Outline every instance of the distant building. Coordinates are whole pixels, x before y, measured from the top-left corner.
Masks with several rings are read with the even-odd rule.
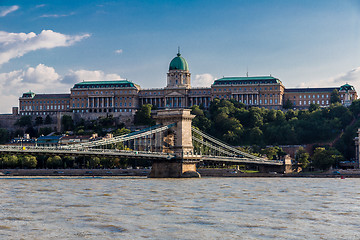
[[[19,115],[53,115],[66,112],[79,113],[89,116],[98,116],[110,114],[114,116],[132,116],[139,107],[144,104],[151,104],[159,109],[164,108],[188,108],[198,104],[208,109],[211,101],[215,99],[233,99],[248,106],[256,106],[271,109],[282,109],[284,102],[288,99],[292,102],[295,108],[303,109],[308,108],[312,102],[324,107],[329,106],[331,93],[335,88],[339,91],[342,103],[347,106],[358,97],[353,86],[346,84],[340,87],[326,88],[294,88],[286,89],[282,82],[277,78],[270,76],[242,77],[225,77],[215,80],[211,86],[203,88],[191,88],[191,75],[187,61],[179,53],[170,63],[167,75],[167,85],[163,88],[143,89],[138,85],[127,80],[97,81],[85,81],[75,84],[70,90],[70,94],[37,94],[30,91],[23,94],[19,99]]]
[[[348,84],[346,84],[337,89],[336,87],[330,88],[299,88],[285,89],[285,100],[289,99],[293,104],[294,108],[304,109],[308,108],[312,104],[317,104],[322,107],[326,107],[330,105],[331,94],[334,90],[338,90],[340,95],[341,103],[346,106],[350,106],[352,101],[357,99],[357,93],[354,88],[354,87]]]
[[[42,136],[38,138],[37,139],[36,144],[38,145],[36,146],[51,147],[55,147],[60,145],[60,138],[61,140],[62,136]]]

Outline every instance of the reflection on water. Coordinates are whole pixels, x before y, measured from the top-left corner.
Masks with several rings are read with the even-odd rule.
[[[124,178],[60,178],[0,178],[1,213],[0,218],[0,239],[144,239],[275,239],[360,239],[360,192],[359,187],[360,179],[327,179],[235,178],[168,179]]]

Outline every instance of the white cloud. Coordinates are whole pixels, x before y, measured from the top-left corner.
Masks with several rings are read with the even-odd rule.
[[[2,6],[4,7],[0,7],[0,17],[4,17],[10,13],[15,11],[19,9],[19,6],[15,5],[8,7]]]
[[[72,36],[59,33],[55,32],[51,30],[43,30],[40,34],[36,34],[32,32],[28,33],[11,33],[0,31],[0,65],[5,63],[14,58],[20,57],[29,52],[41,49],[49,49],[57,47],[63,47],[70,46],[79,41],[90,36],[89,34],[77,35]]]
[[[0,113],[9,112],[11,111],[11,107],[18,106],[18,99],[22,94],[24,92],[31,90],[38,93],[43,93],[47,92],[58,93],[69,92],[69,87],[61,82],[61,78],[59,74],[57,74],[54,68],[43,65],[45,64],[40,64],[35,67],[36,68],[30,67],[24,70],[17,70],[7,73],[0,73]]]
[[[41,8],[46,6],[46,4],[38,4],[40,5],[36,5],[35,8]]]
[[[29,67],[25,72],[24,70],[23,78],[24,82],[35,83],[45,83],[45,82],[49,83],[53,82],[55,83],[60,77],[60,75],[56,73],[54,68],[46,66],[44,64],[40,64],[34,68],[33,67]]]
[[[30,90],[36,93],[69,93],[74,83],[84,80],[110,80],[121,79],[119,75],[115,74],[106,74],[102,71],[77,70],[77,71],[70,70],[64,77],[57,73],[53,67],[50,67],[43,64],[39,64],[35,67],[28,67],[27,69],[17,70],[7,73],[0,73],[0,113],[11,112],[11,108],[14,106],[18,106],[18,98],[25,92]]]
[[[123,53],[123,50],[121,49],[117,49],[119,50],[115,50],[115,53],[119,54]]]
[[[65,17],[70,16],[75,14],[76,13],[72,12],[68,14],[46,14],[39,16],[42,18],[54,18]]]
[[[199,74],[195,75],[195,79],[193,80],[191,85],[194,87],[208,87],[213,84],[214,80],[214,77],[210,74],[207,73],[203,74]]]
[[[338,75],[329,79],[325,79],[309,82],[304,83],[304,82],[299,83],[296,87],[304,88],[311,87],[339,87],[347,83],[354,86],[357,91],[360,91],[360,67],[357,67],[346,72]]]
[[[78,70],[76,71],[70,70],[68,74],[67,73],[63,79],[64,84],[65,83],[74,83],[79,82],[85,80],[89,81],[94,80],[118,80],[122,78],[119,75],[115,74],[106,74],[102,71],[98,70],[93,71],[85,70],[81,69],[83,70]]]
[[[355,68],[345,73],[341,74],[333,79],[333,82],[338,83],[342,83],[346,82],[351,83],[355,83],[359,81],[360,79],[360,67]]]

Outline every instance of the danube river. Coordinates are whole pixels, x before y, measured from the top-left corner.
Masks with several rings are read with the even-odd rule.
[[[208,239],[360,239],[360,179],[253,178],[218,178],[184,179],[110,178],[45,178],[20,178],[2,177],[0,181],[1,212],[0,217],[0,239]]]

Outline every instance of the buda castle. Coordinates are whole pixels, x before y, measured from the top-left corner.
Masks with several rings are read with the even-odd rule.
[[[191,88],[191,75],[187,61],[178,53],[170,63],[167,75],[167,85],[163,88],[143,89],[138,85],[130,81],[124,80],[100,81],[85,81],[77,83],[70,89],[70,94],[37,94],[30,91],[23,94],[19,99],[19,107],[17,111],[19,115],[54,115],[64,113],[77,113],[84,117],[93,118],[109,114],[115,117],[132,117],[136,111],[144,104],[150,104],[159,109],[189,108],[197,104],[207,109],[213,99],[233,99],[248,106],[254,106],[272,109],[282,109],[284,102],[290,100],[294,109],[307,109],[311,103],[326,107],[330,105],[330,95],[336,88],[340,94],[341,102],[345,105],[350,105],[353,100],[357,99],[357,94],[353,86],[346,84],[340,87],[316,88],[286,88],[279,79],[271,76],[239,77],[225,77],[215,80],[211,86],[202,88]]]

